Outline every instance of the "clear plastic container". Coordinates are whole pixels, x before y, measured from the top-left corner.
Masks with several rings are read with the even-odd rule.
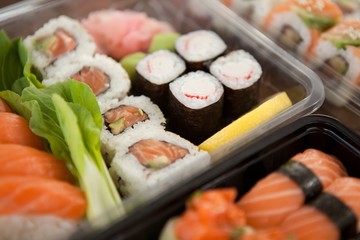
[[[313,69],[319,76],[322,80],[325,88],[325,96],[326,100],[323,106],[319,109],[318,113],[325,114],[336,117],[351,128],[360,133],[360,121],[356,121],[355,119],[360,119],[360,86],[357,86],[348,79],[339,74],[329,67],[323,65],[319,60],[315,59],[310,62],[290,51],[285,54],[290,54],[303,61],[305,65],[318,66],[322,65],[321,69],[315,68]],[[223,11],[225,11],[230,15],[234,14],[233,17],[238,19],[239,23],[245,21],[262,32],[271,39],[281,45],[276,39],[261,28],[260,20],[256,20],[262,14],[257,11],[255,17],[251,18],[249,14],[252,10],[243,10],[245,5],[251,4],[256,5],[256,1],[253,3],[240,3],[240,1],[226,1],[220,0],[219,4],[223,3],[223,6],[219,6],[219,8],[224,7]],[[342,9],[344,14],[343,19],[353,18],[360,19],[360,9],[358,9],[359,4],[355,1],[352,3],[354,12],[348,12],[349,10]],[[269,0],[273,2],[272,5],[284,2],[280,0]],[[268,12],[270,8],[271,4],[267,6],[264,4],[265,11]],[[233,13],[230,13],[229,8],[230,8]],[[342,1],[333,1],[337,3]],[[225,4],[229,5],[228,9]]]
[[[325,96],[323,86],[318,76],[312,71],[295,58],[289,55],[274,43],[244,21],[239,21],[230,11],[214,0],[201,1],[193,0],[118,0],[89,1],[85,0],[27,0],[0,10],[0,29],[4,29],[11,37],[24,37],[32,33],[50,19],[61,15],[65,15],[79,19],[86,18],[91,11],[110,8],[123,10],[128,9],[144,12],[150,16],[169,23],[180,33],[184,33],[199,29],[210,29],[218,33],[228,45],[230,49],[243,49],[254,55],[263,67],[264,75],[260,89],[260,101],[266,100],[270,95],[286,90],[294,105],[282,112],[275,117],[246,134],[236,139],[219,150],[213,153],[213,164],[211,168],[221,167],[222,160],[227,159],[234,154],[252,144],[262,135],[271,134],[274,130],[316,110],[322,105]],[[127,202],[129,209],[136,209],[155,194],[150,194],[146,196],[136,196]]]

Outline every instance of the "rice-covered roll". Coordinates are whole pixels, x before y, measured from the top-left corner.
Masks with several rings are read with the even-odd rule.
[[[24,43],[27,49],[29,50],[31,63],[46,77],[46,68],[58,60],[64,57],[74,56],[80,54],[94,55],[96,51],[96,45],[92,38],[77,20],[65,16],[61,16],[51,20],[45,24],[32,35],[25,38]]]
[[[198,30],[183,35],[176,40],[175,45],[176,52],[186,61],[187,67],[189,71],[202,70],[207,71],[208,65],[211,61],[225,52],[228,46],[225,43],[215,32],[207,30]]]
[[[166,106],[168,99],[168,93],[169,83],[181,75],[186,70],[186,66],[184,61],[176,54],[170,51],[166,50],[160,50],[150,54],[141,60],[140,60],[136,67],[137,76],[132,83],[132,90],[135,95],[145,95],[151,98],[152,101],[159,105],[162,110],[166,110]]]
[[[252,1],[246,0],[230,0],[228,4],[229,9],[230,8],[235,12],[256,26],[262,26],[263,22],[263,21],[266,16],[272,9],[274,7],[281,3],[285,2],[287,0],[250,0]]]
[[[200,71],[191,72],[173,81],[169,86],[170,90],[169,109],[169,119],[170,129],[185,138],[189,140],[195,144],[199,143],[217,131],[220,127],[222,115],[224,95],[224,89],[220,81],[210,74]]]
[[[121,65],[112,59],[104,55],[98,54],[94,56],[82,55],[72,58],[64,58],[55,65],[48,69],[49,78],[44,80],[42,84],[49,85],[73,79],[88,84],[96,96],[102,113],[111,106],[112,103],[124,98],[128,93],[130,89],[130,80],[126,71],[122,67]]]
[[[243,50],[237,50],[215,60],[210,66],[210,72],[218,79],[219,79],[224,86],[225,91],[224,106],[224,110],[227,115],[233,118],[236,118],[245,113],[258,104],[260,80],[262,75],[262,68],[255,58],[247,52]]]
[[[210,155],[206,152],[200,150],[188,141],[173,133],[163,130],[151,131],[143,125],[129,134],[119,142],[119,147],[111,165],[112,171],[116,173],[118,177],[117,182],[121,193],[128,196],[144,190],[151,187],[161,188],[162,185],[168,184],[185,178],[204,168],[210,164]]]
[[[314,49],[313,56],[316,66],[326,71],[326,67],[320,65],[324,65],[335,71],[356,86],[360,86],[360,20],[352,20],[344,20],[337,25],[321,35],[320,39]]]
[[[314,46],[321,32],[322,32],[335,25],[342,18],[342,13],[339,7],[334,3],[329,0],[290,0],[275,7],[265,18],[263,24],[263,28],[267,31],[284,47],[303,56],[307,56]]]
[[[140,124],[146,123],[149,129],[153,128],[153,126],[161,129],[165,128],[166,120],[159,107],[155,104],[146,96],[129,96],[120,101],[119,101],[103,114],[104,122],[104,126],[101,135],[102,151],[108,162],[110,162],[116,151],[117,143],[117,139],[125,133],[134,129]]]

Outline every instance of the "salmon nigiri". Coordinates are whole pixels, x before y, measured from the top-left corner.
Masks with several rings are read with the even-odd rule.
[[[0,176],[0,215],[25,215],[29,216],[44,215],[53,215],[65,219],[79,220],[83,218],[85,214],[87,205],[84,193],[78,188],[68,183],[52,179],[28,176]]]
[[[44,143],[42,139],[31,131],[28,121],[22,117],[14,113],[4,112],[0,112],[0,144],[8,144],[8,143],[24,145],[28,146],[42,150],[44,149]]]
[[[360,229],[360,225],[359,221],[355,221],[360,218],[360,203],[359,199],[360,195],[360,179],[349,177],[336,179],[328,188],[325,189],[325,194],[321,195],[308,205],[302,207],[298,210],[290,215],[288,217],[281,226],[284,231],[294,236],[298,240],[316,239],[337,240],[341,238],[352,238]],[[341,235],[342,231],[345,235]],[[333,214],[335,209],[336,214]],[[333,216],[332,218],[327,216]]]
[[[247,193],[241,198],[238,204],[245,211],[249,225],[260,229],[278,226],[290,213],[301,207],[304,203],[307,196],[303,193],[307,192],[311,193],[310,197],[321,192],[322,188],[326,187],[336,179],[347,175],[346,171],[343,165],[334,157],[314,149],[308,149],[301,153],[297,154],[292,158],[293,162],[299,163],[308,172],[306,178],[310,178],[310,183],[305,186],[301,186],[289,176],[293,173],[287,174],[279,171],[272,173],[260,181]]]
[[[63,161],[59,160],[49,153],[42,151],[26,146],[14,144],[0,144],[0,176],[7,175],[27,175],[51,178],[69,182],[73,182],[73,177]]]
[[[12,112],[11,108],[7,105],[5,101],[0,98],[0,112]]]

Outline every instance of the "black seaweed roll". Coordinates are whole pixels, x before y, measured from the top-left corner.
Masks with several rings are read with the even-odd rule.
[[[225,43],[215,32],[206,30],[197,30],[183,35],[176,40],[175,44],[175,48],[177,52],[186,62],[188,70],[192,71],[201,70],[208,71],[208,66],[212,60],[224,53],[226,51],[227,47]]]
[[[178,55],[172,52],[165,50],[159,50],[147,56],[138,63],[136,67],[137,76],[132,83],[132,90],[133,94],[138,95],[146,95],[163,110],[166,110],[166,105],[168,101],[168,89],[169,83],[177,78],[184,72],[186,68],[185,63]]]
[[[210,69],[211,74],[218,78],[224,86],[225,90],[225,94],[224,107],[225,115],[231,118],[236,118],[252,109],[256,105],[258,104],[259,96],[259,87],[262,74],[262,68],[255,58],[250,54],[242,50],[237,50],[217,59],[211,64]]]
[[[169,86],[170,97],[169,102],[169,122],[172,131],[173,131],[196,144],[197,144],[213,134],[219,129],[222,116],[223,98],[224,89],[219,80],[210,74],[200,71],[195,72],[191,72],[173,81]]]

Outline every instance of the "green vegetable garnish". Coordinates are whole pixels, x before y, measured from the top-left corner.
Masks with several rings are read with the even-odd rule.
[[[21,39],[17,39],[11,40],[4,31],[0,31],[0,91],[5,90],[11,90],[15,82],[19,79],[23,78],[31,84],[39,88],[44,87],[34,74],[31,71],[31,65],[28,52],[23,43]],[[17,87],[17,91],[19,90]]]
[[[311,28],[318,29],[316,30],[322,31],[326,30],[335,25],[337,22],[336,20],[330,17],[316,15],[305,10],[298,8],[296,10],[298,14],[304,22],[305,24]]]

